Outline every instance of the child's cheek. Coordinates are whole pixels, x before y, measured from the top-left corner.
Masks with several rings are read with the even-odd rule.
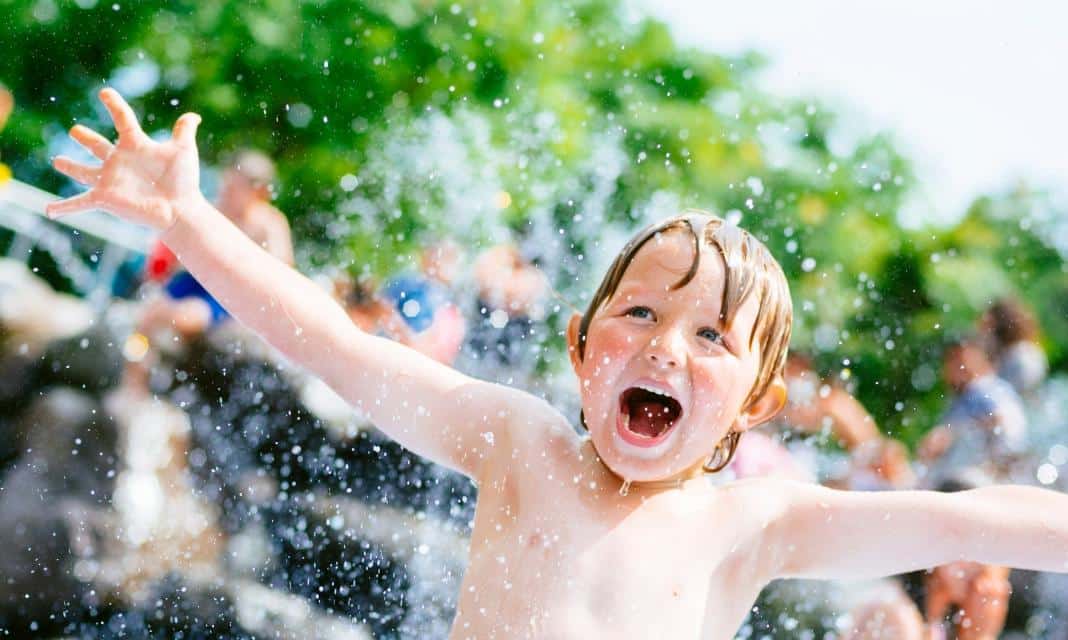
[[[600,391],[603,395],[610,391],[608,382],[615,379],[628,360],[628,354],[633,348],[634,341],[632,336],[618,327],[609,326],[601,326],[595,334],[591,333],[588,345],[590,349],[588,353],[589,359],[586,364],[586,391]]]
[[[633,350],[635,342],[633,335],[615,323],[605,323],[598,332],[596,338],[593,342],[596,346],[593,350],[597,357],[596,364],[605,368],[612,368],[626,361],[629,351]]]
[[[695,391],[699,394],[704,409],[714,418],[721,418],[726,412],[736,391],[736,377],[720,358],[707,358],[698,364],[694,382]]]

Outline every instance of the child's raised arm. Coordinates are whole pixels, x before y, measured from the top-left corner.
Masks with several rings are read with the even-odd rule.
[[[530,440],[547,424],[564,421],[547,403],[517,390],[469,378],[402,345],[360,331],[331,297],[308,279],[265,252],[208,203],[199,190],[199,164],[194,136],[200,117],[189,113],[177,120],[171,141],[155,142],[142,131],[131,108],[114,90],[106,89],[100,94],[115,123],[119,138],[115,144],[80,124],[70,134],[104,163],[96,168],[59,157],[53,163],[58,170],[91,188],[86,193],[48,205],[50,216],[97,208],[161,230],[164,242],[176,253],[184,265],[229,312],[292,360],[318,375],[395,440],[419,454],[476,478],[493,449],[512,450],[514,434]]]
[[[766,541],[778,556],[772,561],[774,577],[857,579],[891,575],[963,560],[1048,572],[1068,572],[1068,495],[1028,486],[994,486],[956,493],[920,491],[863,492],[837,491],[816,485],[769,480],[752,487],[772,496],[776,515],[766,531]]]

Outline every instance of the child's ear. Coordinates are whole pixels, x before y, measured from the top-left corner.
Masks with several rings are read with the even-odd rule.
[[[787,389],[781,374],[773,379],[764,393],[750,404],[739,417],[737,428],[743,431],[759,425],[771,419],[781,411],[785,405],[787,397]]]
[[[582,317],[578,312],[574,312],[569,320],[566,333],[568,352],[573,369],[577,374],[582,360],[579,353],[579,335]]]

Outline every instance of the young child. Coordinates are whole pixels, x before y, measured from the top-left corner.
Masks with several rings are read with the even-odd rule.
[[[997,481],[1004,481],[1012,476],[1013,465],[1026,449],[1028,427],[1026,413],[1022,401],[1010,384],[996,375],[996,370],[981,347],[973,341],[962,340],[948,346],[944,354],[943,375],[948,386],[957,394],[948,411],[939,419],[939,425],[930,431],[921,443],[920,458],[927,466],[923,477],[924,487],[936,488],[948,481],[960,481],[962,475],[975,478],[976,474]]]
[[[48,205],[53,217],[98,207],[156,228],[190,271],[238,318],[290,358],[319,375],[386,433],[411,450],[472,477],[481,489],[452,638],[731,638],[763,585],[778,577],[840,578],[884,576],[965,559],[1046,571],[1068,571],[1068,496],[1028,487],[992,487],[954,494],[919,492],[852,493],[778,479],[758,479],[716,486],[703,477],[726,465],[742,433],[773,416],[786,401],[782,373],[790,331],[791,309],[786,279],[765,247],[745,232],[709,215],[685,215],[648,227],[628,244],[612,266],[585,315],[573,317],[567,333],[589,438],[577,436],[568,419],[541,400],[516,390],[471,379],[406,347],[359,331],[327,293],[256,245],[204,199],[199,190],[195,113],[178,118],[172,141],[154,142],[140,129],[132,109],[110,88],[100,94],[119,131],[116,144],[80,125],[70,133],[104,163],[97,168],[56,157],[55,168],[90,187],[86,193]]]

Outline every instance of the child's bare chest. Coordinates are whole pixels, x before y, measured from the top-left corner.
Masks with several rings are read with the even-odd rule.
[[[708,613],[722,619],[730,603],[724,601],[725,575],[730,573],[732,547],[725,528],[717,530],[709,520],[708,503],[678,495],[660,495],[642,501],[614,494],[577,491],[546,483],[538,492],[529,488],[491,487],[483,488],[453,638],[515,637],[560,638],[687,638],[720,637],[709,633]],[[744,613],[749,602],[744,595],[739,609]],[[732,633],[738,623],[733,621],[725,621]]]

